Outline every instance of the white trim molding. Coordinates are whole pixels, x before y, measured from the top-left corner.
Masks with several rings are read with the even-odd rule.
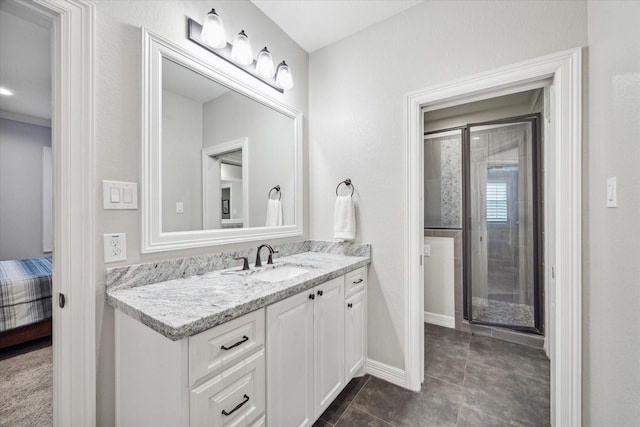
[[[203,229],[207,230],[215,227],[219,227],[219,224],[209,224],[210,218],[209,214],[210,196],[211,189],[209,187],[211,183],[220,180],[220,176],[212,177],[210,171],[210,166],[214,160],[213,157],[233,151],[241,150],[242,155],[243,219],[238,221],[244,227],[249,227],[249,176],[248,172],[249,168],[249,150],[248,137],[243,137],[234,140],[210,146],[202,150],[202,187]]]
[[[94,97],[94,6],[85,0],[16,0],[15,6],[35,12],[52,26],[53,53],[52,78],[53,105],[51,126],[52,131],[54,207],[53,338],[53,426],[77,425],[90,426],[96,424],[96,287],[94,207],[95,203],[94,180],[94,137],[93,133]],[[59,294],[65,295],[65,307],[59,306]]]
[[[399,386],[402,387],[406,387],[405,378],[405,371],[399,368],[368,358],[366,362],[366,373],[378,378]]]
[[[453,316],[449,316],[425,311],[424,314],[424,323],[427,323],[449,328],[455,328],[455,319]]]
[[[556,249],[556,288],[555,325],[547,325],[554,330],[555,359],[551,361],[557,375],[551,377],[553,416],[552,425],[577,427],[581,425],[581,349],[582,341],[581,316],[582,220],[581,216],[582,88],[582,49],[578,48],[533,59],[410,93],[405,96],[405,118],[406,128],[404,156],[406,167],[405,181],[407,213],[405,217],[405,304],[407,311],[405,318],[405,365],[406,387],[418,391],[422,380],[424,354],[423,335],[423,277],[421,264],[423,232],[422,197],[423,151],[423,109],[433,110],[552,85],[555,95],[551,101],[555,140],[554,155],[556,160],[555,173],[556,208],[554,213],[557,232],[551,238]]]

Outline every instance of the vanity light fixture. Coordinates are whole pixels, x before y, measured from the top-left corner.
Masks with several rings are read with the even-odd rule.
[[[283,89],[289,89],[293,87],[293,82],[289,68],[285,61],[282,61],[278,66],[276,76],[276,86],[277,86]]]
[[[236,36],[233,44],[227,43],[222,18],[215,12],[214,8],[206,16],[203,26],[191,18],[187,18],[188,34],[188,39],[230,63],[276,90],[283,93],[285,89],[293,88],[293,82],[291,72],[287,64],[283,60],[274,73],[274,63],[270,52],[266,47],[260,51],[256,60],[254,60],[249,39],[243,29]]]
[[[227,46],[226,37],[223,23],[221,17],[214,11],[216,10],[212,8],[210,12],[206,15],[202,31],[202,39],[210,46],[214,48],[223,48]]]
[[[275,71],[273,62],[272,57],[266,46],[259,52],[256,63],[256,73],[260,76],[266,78],[271,78],[275,76]]]
[[[241,65],[250,65],[253,61],[253,56],[251,48],[250,42],[244,30],[241,30],[235,37],[231,55],[233,60],[237,63]]]

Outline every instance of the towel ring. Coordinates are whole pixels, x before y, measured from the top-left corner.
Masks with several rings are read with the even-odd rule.
[[[268,198],[271,199],[271,195],[274,190],[276,191],[279,197],[278,200],[281,200],[282,194],[281,196],[280,187],[279,185],[276,185],[269,191]]]
[[[343,181],[340,182],[337,186],[335,192],[336,192],[336,196],[339,196],[338,191],[340,185],[344,184],[348,187],[351,187],[352,193],[351,191],[351,196],[353,196],[355,190],[355,186],[352,183],[350,178],[348,178]]]

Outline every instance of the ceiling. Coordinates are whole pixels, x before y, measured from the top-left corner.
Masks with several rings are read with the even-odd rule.
[[[39,17],[31,17],[24,13],[19,15],[11,13],[4,9],[0,9],[0,86],[7,88],[14,92],[14,96],[0,96],[0,114],[5,117],[25,119],[34,123],[46,125],[51,118],[51,30],[38,21]],[[6,112],[13,113],[8,117]]]
[[[376,23],[386,19],[422,2],[424,0],[250,0],[305,50],[310,53],[360,31]]]

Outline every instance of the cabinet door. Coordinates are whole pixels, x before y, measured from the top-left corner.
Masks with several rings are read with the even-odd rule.
[[[312,290],[308,290],[267,307],[267,424],[271,426],[287,427],[292,426],[310,426],[315,420],[313,398],[313,371],[314,302],[315,296]]]
[[[358,372],[364,366],[366,358],[366,292],[362,291],[345,301],[345,348],[346,370],[346,378],[345,382],[349,382]]]
[[[315,374],[315,416],[319,417],[345,386],[344,333],[344,278],[340,277],[315,287],[316,295],[314,308]]]

